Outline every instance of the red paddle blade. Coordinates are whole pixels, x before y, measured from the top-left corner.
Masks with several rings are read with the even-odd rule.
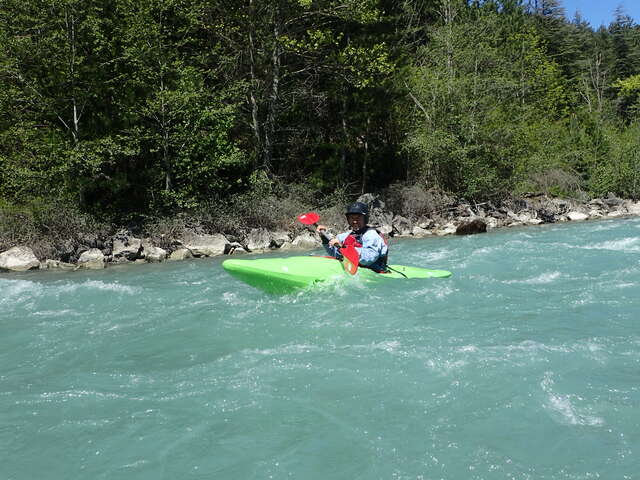
[[[346,272],[351,275],[355,275],[357,271],[359,264],[359,253],[353,245],[348,246],[340,249],[340,252],[343,256],[343,266]]]
[[[320,218],[320,217],[317,213],[313,212],[309,212],[300,215],[297,217],[300,222],[306,225],[312,225],[318,222]]]

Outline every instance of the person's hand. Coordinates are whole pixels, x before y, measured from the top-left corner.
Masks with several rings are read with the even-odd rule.
[[[338,239],[339,238],[334,238],[329,241],[329,246],[333,247],[337,246],[339,247],[343,247]]]

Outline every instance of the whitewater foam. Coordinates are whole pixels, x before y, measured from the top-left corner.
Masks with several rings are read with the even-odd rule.
[[[135,287],[114,282],[109,283],[98,280],[87,280],[81,283],[65,283],[60,289],[61,292],[68,293],[75,292],[79,290],[91,290],[112,292],[130,295],[135,295],[142,292],[142,287]]]
[[[576,402],[584,402],[584,398],[575,395],[554,393],[553,388],[555,383],[550,372],[546,372],[540,384],[543,391],[547,396],[546,401],[545,408],[549,410],[554,414],[553,416],[560,419],[562,424],[600,427],[605,424],[604,419],[600,417],[581,412],[582,409],[578,408]]]
[[[524,279],[508,280],[503,283],[512,284],[523,284],[540,285],[552,283],[556,280],[562,276],[561,272],[555,271],[553,272],[547,272],[537,276],[530,278]]]
[[[623,239],[608,241],[592,245],[583,246],[582,248],[589,250],[595,249],[600,250],[605,250],[618,251],[628,253],[635,253],[640,252],[640,238],[636,237],[623,238]]]
[[[41,293],[42,289],[41,285],[39,283],[25,280],[8,280],[0,279],[0,305],[4,305],[9,303],[22,302],[20,301],[31,299]]]

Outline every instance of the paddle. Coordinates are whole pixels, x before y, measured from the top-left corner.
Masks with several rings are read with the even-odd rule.
[[[318,221],[320,220],[320,216],[314,212],[309,212],[299,215],[297,218],[302,224],[307,225],[312,225],[316,227],[318,226]],[[318,233],[325,238],[327,242],[331,240],[331,238],[324,230],[320,230]]]
[[[359,264],[359,253],[353,245],[350,245],[346,247],[340,248],[340,252],[343,256],[343,267],[349,274],[354,275],[356,274]]]
[[[359,254],[353,245],[348,245],[350,246],[340,248],[339,251],[343,257],[343,266],[346,272],[354,276],[357,272],[359,264]],[[300,222],[306,225],[311,225],[318,226],[317,222],[320,220],[320,216],[314,212],[309,212],[300,215],[297,217]],[[323,229],[318,232],[328,241],[332,240]]]

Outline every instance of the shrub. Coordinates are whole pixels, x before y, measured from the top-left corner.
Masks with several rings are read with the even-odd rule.
[[[11,206],[4,203],[0,205],[0,252],[18,245],[27,245],[31,247],[38,258],[58,258],[62,251],[74,250],[81,245],[92,247],[96,246],[96,242],[99,237],[105,237],[111,230],[110,226],[97,221],[92,217],[83,213],[75,206],[60,200],[51,200],[37,199],[28,204],[19,206]]]

